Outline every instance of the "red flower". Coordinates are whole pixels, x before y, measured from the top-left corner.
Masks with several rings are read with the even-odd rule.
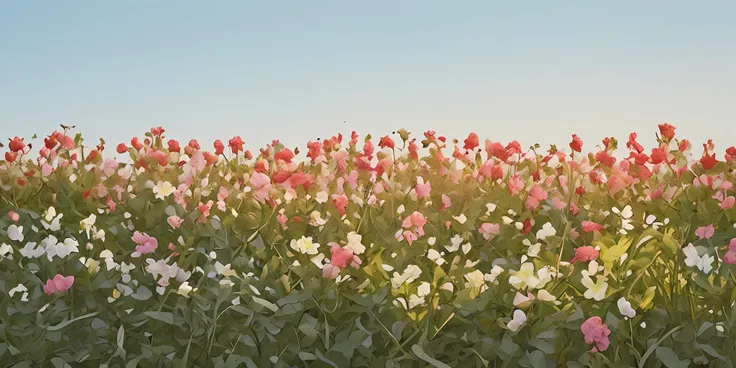
[[[651,162],[653,164],[659,164],[663,162],[665,162],[667,154],[666,149],[666,145],[662,144],[664,145],[660,145],[660,147],[652,149],[652,152],[650,156]]]
[[[128,151],[128,147],[123,143],[120,143],[117,147],[116,149],[119,154],[122,154]]]
[[[209,152],[204,152],[204,154],[203,155],[207,166],[210,166],[216,163],[218,160],[217,156]]]
[[[736,147],[732,146],[726,150],[725,158],[727,161],[736,160]]]
[[[200,146],[196,139],[192,139],[188,142],[188,146],[194,149],[200,149]]]
[[[135,138],[131,139],[131,146],[132,146],[137,150],[141,150],[139,149],[143,148],[143,144],[139,141],[138,137],[133,137]]]
[[[236,154],[241,151],[243,151],[244,142],[243,141],[240,136],[235,136],[228,141],[228,144],[231,149],[232,153]]]
[[[719,162],[715,157],[715,154],[708,154],[704,153],[700,160],[701,165],[707,170],[711,169],[714,166]]]
[[[630,133],[628,141],[626,145],[628,149],[634,150],[638,153],[642,153],[644,151],[644,147],[636,141],[637,135],[637,133],[633,132],[631,133]]]
[[[497,142],[491,143],[489,148],[488,142],[489,144],[489,142],[488,140],[486,146],[486,152],[490,151],[491,156],[495,157],[502,161],[506,161],[508,159],[509,155],[506,149],[501,143]]]
[[[178,141],[173,139],[170,139],[167,143],[169,151],[171,152],[175,152],[179,153],[180,151],[180,145]]]
[[[346,214],[345,213],[345,209],[349,201],[347,196],[343,194],[334,199],[333,203],[337,209],[341,216]]]
[[[215,154],[216,155],[222,155],[224,152],[224,145],[219,139],[214,142]]]
[[[150,130],[153,136],[160,136],[166,131],[160,126],[153,128]]]
[[[477,134],[475,133],[470,133],[468,137],[464,140],[464,149],[468,150],[472,150],[479,146],[479,139]]]
[[[583,143],[582,139],[575,134],[572,135],[572,140],[569,144],[570,148],[574,151],[579,152],[581,152],[583,144]]]
[[[91,162],[98,156],[99,152],[97,149],[95,149],[90,152],[86,160],[87,163],[89,163]]]
[[[295,157],[294,153],[289,149],[288,148],[284,148],[278,152],[274,155],[274,160],[279,161],[277,160],[281,160],[287,163],[291,163],[293,158]]]
[[[668,141],[672,139],[674,137],[676,128],[674,126],[664,123],[666,124],[660,124],[658,125],[661,135]]]
[[[595,156],[596,160],[606,166],[610,167],[614,165],[616,161],[616,158],[610,155],[605,151],[599,151]]]
[[[10,163],[14,163],[17,158],[18,154],[15,152],[5,152],[5,160]]]
[[[13,152],[18,152],[23,150],[26,146],[26,145],[23,141],[24,139],[16,136],[11,140],[9,140],[9,149]]]
[[[683,139],[683,140],[679,142],[678,149],[681,152],[685,152],[689,150],[692,146],[690,142],[686,139]]]
[[[364,143],[363,151],[364,155],[370,157],[374,152],[374,147],[371,141],[369,140]]]
[[[582,186],[578,186],[575,191],[576,193],[576,194],[580,195],[584,195],[585,193],[585,191],[583,187]]]
[[[395,147],[394,141],[388,136],[385,136],[380,139],[379,145],[382,149],[388,147],[392,149],[396,148]]]

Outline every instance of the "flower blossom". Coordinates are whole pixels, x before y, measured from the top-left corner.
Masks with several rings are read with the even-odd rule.
[[[607,350],[610,343],[609,336],[611,332],[606,324],[603,323],[600,317],[594,316],[586,320],[581,326],[581,330],[587,344],[595,344],[595,347],[591,350],[594,352]]]

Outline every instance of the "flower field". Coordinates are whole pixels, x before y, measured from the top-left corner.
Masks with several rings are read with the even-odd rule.
[[[4,144],[0,172],[0,365],[4,367],[527,367],[733,367],[736,345],[731,333],[736,323],[736,215],[734,191],[736,147],[718,152],[710,141],[699,148],[676,136],[674,127],[663,123],[656,134],[658,146],[644,149],[633,132],[623,144],[612,137],[595,146],[574,135],[566,146],[544,148],[483,140],[473,133],[458,142],[429,131],[416,136],[402,130],[381,138],[337,136],[308,142],[305,147],[287,148],[276,140],[265,147],[249,149],[241,137],[205,144],[167,139],[161,126],[120,145],[88,144],[68,127],[38,139],[14,137]]]

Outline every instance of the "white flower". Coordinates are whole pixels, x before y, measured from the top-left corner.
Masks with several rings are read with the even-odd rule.
[[[486,214],[489,215],[496,210],[497,207],[496,204],[492,203],[488,203],[486,204],[487,212]]]
[[[538,291],[537,297],[539,300],[549,302],[554,302],[559,303],[559,301],[556,301],[556,297],[548,292],[548,291],[543,289]]]
[[[188,298],[190,293],[196,290],[190,286],[188,282],[183,282],[178,289],[177,293],[183,296]]]
[[[405,208],[403,204],[401,204],[397,209],[397,214],[402,214],[405,210]]]
[[[215,268],[217,273],[223,276],[228,277],[233,276],[237,276],[237,273],[231,269],[231,265],[230,264],[224,265],[218,261],[215,264]]]
[[[292,240],[290,244],[291,248],[303,254],[307,254],[314,255],[318,253],[320,244],[313,242],[312,237],[303,237],[297,240]]]
[[[15,288],[11,289],[8,293],[11,298],[17,293],[21,293],[22,291],[21,301],[25,302],[29,302],[27,288],[22,284],[18,284]]]
[[[502,222],[506,225],[508,225],[514,222],[515,221],[511,218],[507,216],[502,216]]]
[[[424,298],[414,294],[413,294],[409,296],[408,305],[408,309],[411,309],[415,307],[415,306],[422,305],[426,302]]]
[[[584,274],[582,279],[582,283],[587,289],[584,294],[585,299],[593,299],[597,301],[601,301],[606,297],[606,293],[608,286],[603,276],[597,276],[597,281],[594,283],[588,275]]]
[[[527,319],[525,313],[521,310],[518,309],[514,311],[513,315],[513,319],[507,323],[507,328],[512,331],[514,332],[518,332],[526,322]]]
[[[361,254],[365,252],[366,248],[365,246],[361,244],[362,236],[353,231],[347,234],[348,244],[344,248],[351,250],[355,254]]]
[[[475,271],[468,273],[464,275],[465,280],[467,281],[466,286],[471,288],[475,287],[478,288],[482,288],[485,284],[484,274],[480,270],[475,270]]]
[[[80,221],[81,233],[82,231],[86,232],[87,237],[90,238],[90,232],[92,228],[96,221],[96,215],[94,214],[90,214],[90,216]]]
[[[467,221],[467,217],[463,214],[458,215],[460,216],[453,216],[453,217],[458,223],[463,224]]]
[[[683,248],[683,253],[686,255],[685,264],[690,267],[697,267],[701,271],[707,274],[712,270],[712,264],[715,258],[705,253],[702,257],[698,256],[698,252],[691,242],[689,245]]]
[[[321,191],[316,194],[315,199],[318,203],[322,204],[327,202],[329,198],[329,196],[327,192],[325,191]]]
[[[627,301],[624,297],[622,297],[617,301],[617,305],[621,314],[626,317],[631,318],[633,318],[636,314],[635,310],[632,308],[631,303]]]
[[[627,232],[634,229],[634,227],[631,223],[631,218],[633,217],[633,213],[632,209],[630,205],[626,205],[620,212],[618,208],[614,207],[610,210],[615,213],[621,216],[621,229],[618,231],[622,234],[627,234]]]
[[[14,241],[21,242],[24,240],[23,230],[23,226],[17,226],[13,224],[8,227],[7,232],[9,239]]]
[[[448,246],[444,246],[444,247],[447,251],[452,253],[453,252],[457,251],[459,249],[463,239],[460,235],[456,234],[453,238],[450,239],[451,243],[452,244]]]
[[[550,222],[548,222],[543,225],[542,229],[538,230],[536,234],[537,239],[538,239],[542,240],[548,237],[556,235],[556,229],[552,226]]]
[[[78,253],[78,243],[75,239],[71,238],[65,239],[63,243],[58,242],[56,238],[52,235],[50,235],[41,242],[44,244],[45,252],[49,261],[52,261],[54,256],[56,256],[63,259],[72,253]]]
[[[399,272],[394,272],[391,280],[392,286],[394,289],[401,287],[405,283],[410,283],[417,279],[421,275],[422,271],[418,266],[414,265],[408,265],[402,274],[397,273]]]
[[[58,214],[58,217],[54,207],[49,207],[49,209],[45,212],[44,216],[44,220],[40,220],[45,229],[53,231],[57,231],[61,229],[60,220],[63,216],[63,214]]]
[[[7,258],[12,259],[13,253],[13,249],[10,245],[3,243],[4,244],[0,244],[0,259],[6,257],[7,255]]]
[[[427,282],[422,282],[419,286],[417,290],[417,294],[419,297],[423,297],[430,294],[431,288],[430,289],[430,284]]]
[[[517,289],[534,288],[543,288],[551,279],[548,267],[544,267],[539,270],[535,276],[534,271],[534,264],[530,262],[526,262],[521,265],[520,270],[513,273],[509,279],[509,283]]]
[[[79,262],[83,264],[87,269],[90,274],[93,274],[99,271],[100,267],[100,262],[90,258],[88,259],[84,257],[79,257]]]
[[[647,325],[645,321],[642,321],[642,323],[640,325],[641,328],[646,328]]]
[[[535,297],[531,294],[527,295],[522,294],[517,291],[513,301],[513,305],[520,308],[525,308],[529,306]]]
[[[538,243],[532,244],[530,240],[528,239],[525,239],[521,242],[528,247],[527,254],[530,257],[537,257],[541,249],[541,243]]]
[[[445,260],[437,250],[433,249],[429,249],[427,254],[427,258],[433,261],[438,265],[440,265],[440,266],[446,262]]]
[[[440,286],[440,289],[445,290],[452,292],[454,291],[454,285],[450,282],[448,282]]]
[[[321,213],[318,211],[312,211],[310,215],[310,225],[315,227],[322,226],[326,224],[326,220],[322,219],[321,217]]]
[[[497,265],[494,265],[489,274],[485,274],[484,276],[484,280],[488,282],[495,283],[496,283],[497,278],[504,270],[503,268]]]

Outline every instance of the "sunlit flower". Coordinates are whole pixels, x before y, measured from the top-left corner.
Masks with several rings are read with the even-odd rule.
[[[608,285],[605,280],[605,277],[601,276],[596,276],[596,283],[585,273],[581,281],[583,286],[587,288],[583,296],[587,299],[593,299],[597,301],[600,301],[606,298],[606,294],[608,287]]]
[[[351,232],[347,234],[348,245],[344,246],[355,254],[361,254],[365,252],[366,248],[361,242],[363,237],[355,232]]]
[[[484,274],[478,270],[473,271],[465,274],[464,277],[467,283],[467,287],[476,288],[482,288],[485,284]]]

